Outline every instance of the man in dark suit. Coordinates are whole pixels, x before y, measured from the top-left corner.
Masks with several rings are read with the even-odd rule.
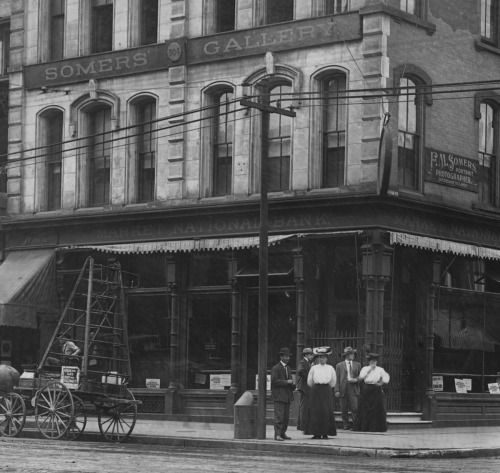
[[[299,405],[297,427],[298,430],[305,430],[306,426],[307,406],[310,388],[307,383],[307,379],[313,357],[314,357],[313,350],[310,348],[303,348],[303,357],[299,362],[297,368],[297,389],[299,392]]]
[[[336,365],[336,373],[337,379],[335,387],[335,396],[340,400],[341,411],[344,431],[349,429],[349,408],[352,416],[352,423],[354,424],[356,418],[358,403],[358,399],[360,392],[358,381],[358,377],[361,370],[361,366],[359,362],[354,361],[356,350],[353,350],[352,347],[346,347],[343,352],[344,360]]]
[[[289,421],[290,405],[293,399],[293,393],[295,386],[292,376],[290,367],[288,365],[290,358],[290,350],[287,348],[282,348],[279,353],[281,361],[272,367],[271,376],[271,398],[274,403],[274,426],[275,434],[274,439],[278,441],[288,440],[291,438],[286,435]]]

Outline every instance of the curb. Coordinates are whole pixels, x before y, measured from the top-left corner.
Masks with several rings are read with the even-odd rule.
[[[128,438],[126,442],[128,444],[160,446],[164,447],[197,448],[208,448],[230,450],[238,450],[303,454],[316,454],[338,456],[352,456],[391,459],[426,459],[431,458],[442,459],[465,458],[483,458],[500,456],[500,448],[474,448],[452,449],[420,449],[366,448],[311,445],[250,439],[246,440],[228,440],[206,439],[183,437],[162,437],[136,434]],[[99,433],[88,432],[83,434],[79,441],[90,442],[105,442]],[[42,437],[37,430],[25,429],[22,433],[22,438],[42,439]]]

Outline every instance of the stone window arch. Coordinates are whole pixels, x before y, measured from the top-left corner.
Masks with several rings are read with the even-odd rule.
[[[127,154],[129,191],[128,200],[135,203],[153,202],[156,197],[156,176],[158,153],[157,146],[158,138],[156,130],[158,99],[156,95],[150,94],[140,94],[129,101],[129,125],[133,127],[129,131],[130,137],[128,141]]]
[[[267,53],[266,58],[266,67],[258,70],[248,76],[243,83],[244,89],[248,95],[261,95],[265,93],[269,94],[270,105],[285,108],[295,109],[300,107],[300,94],[302,83],[302,72],[295,68],[287,65],[274,63],[274,55]],[[292,186],[293,162],[293,138],[294,122],[292,118],[276,114],[271,114],[270,121],[268,145],[269,153],[268,172],[268,188],[270,192],[291,190]],[[250,189],[252,193],[259,193],[262,151],[261,134],[261,114],[251,111],[251,122]]]
[[[201,137],[200,190],[201,197],[221,196],[233,194],[234,150],[234,115],[235,105],[233,101],[235,92],[235,86],[227,81],[208,85],[202,92],[202,102],[204,106]]]

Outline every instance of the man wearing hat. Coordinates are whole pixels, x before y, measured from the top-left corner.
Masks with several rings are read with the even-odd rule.
[[[279,353],[281,361],[272,367],[271,376],[271,398],[274,403],[274,426],[275,432],[274,439],[278,441],[288,440],[291,438],[286,435],[289,421],[290,405],[293,399],[293,393],[295,386],[292,376],[290,367],[288,365],[291,354],[289,348],[282,348]]]
[[[310,389],[307,383],[308,374],[311,366],[311,362],[314,356],[312,348],[304,348],[302,353],[303,357],[299,362],[297,368],[297,389],[299,392],[299,405],[297,426],[297,430],[305,430],[306,428],[307,402],[308,404],[309,393]]]
[[[336,365],[336,371],[337,379],[335,387],[335,396],[339,398],[343,424],[343,430],[349,430],[349,410],[351,411],[352,419],[352,423],[354,424],[356,417],[358,405],[358,399],[360,392],[358,381],[359,374],[361,370],[361,366],[359,362],[354,361],[356,351],[351,347],[346,347],[343,352],[344,360]]]

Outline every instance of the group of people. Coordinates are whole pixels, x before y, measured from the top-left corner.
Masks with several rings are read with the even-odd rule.
[[[274,403],[274,420],[275,440],[280,441],[291,439],[286,433],[288,427],[290,410],[294,389],[299,391],[299,403],[297,429],[303,431],[305,435],[313,435],[312,439],[326,439],[337,434],[334,410],[334,396],[339,399],[344,430],[371,432],[383,432],[387,430],[386,412],[384,404],[382,387],[389,382],[389,374],[378,364],[379,354],[369,353],[366,358],[368,365],[363,367],[355,360],[356,352],[352,347],[346,347],[342,354],[344,360],[334,367],[326,363],[332,352],[329,347],[305,348],[302,357],[297,366],[297,384],[294,382],[289,364],[291,354],[288,348],[280,349],[280,360],[271,370],[271,397]],[[352,418],[352,423],[349,422],[349,410]]]

